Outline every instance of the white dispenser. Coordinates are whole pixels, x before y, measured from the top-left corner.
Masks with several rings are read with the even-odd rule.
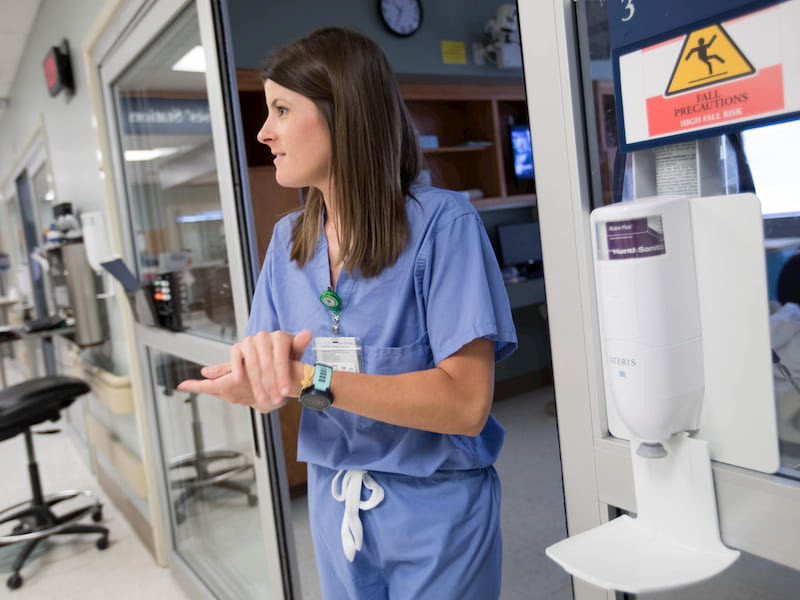
[[[626,515],[547,547],[546,554],[571,574],[600,587],[633,593],[658,591],[702,581],[726,569],[740,554],[721,543],[710,459],[767,472],[777,471],[779,462],[769,333],[762,220],[759,201],[752,193],[702,198],[654,197],[598,208],[592,214],[596,280],[609,430],[614,437],[630,440],[636,518]]]
[[[650,199],[607,206],[594,211],[591,216],[594,245],[597,258],[595,265],[605,370],[620,418],[634,436],[644,441],[637,450],[644,456],[664,456],[663,443],[675,432],[697,430],[703,394],[703,369],[702,342],[693,250],[689,198],[655,197]]]

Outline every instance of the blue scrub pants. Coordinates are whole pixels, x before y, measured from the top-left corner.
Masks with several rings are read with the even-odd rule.
[[[331,496],[331,483],[337,471],[309,463],[309,499],[310,523],[324,600],[491,600],[500,598],[502,547],[500,528],[500,482],[494,467],[464,471],[440,471],[429,477],[423,478],[379,472],[369,472],[385,491],[384,500],[376,507],[359,513],[364,532],[363,546],[350,563],[342,549],[341,532],[344,504]],[[368,497],[369,491],[362,489],[362,500]]]

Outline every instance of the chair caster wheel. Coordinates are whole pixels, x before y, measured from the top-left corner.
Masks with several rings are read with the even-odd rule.
[[[249,495],[248,498],[248,506],[256,506],[257,504],[257,497],[254,495]]]
[[[96,545],[96,547],[100,550],[104,550],[108,548],[109,544],[108,538],[105,536],[97,540]]]
[[[14,573],[8,578],[7,583],[8,588],[12,589],[16,589],[22,586],[24,580],[23,580],[22,576],[17,573]]]
[[[101,507],[99,507],[93,511],[91,517],[94,522],[99,522],[102,520],[103,516]]]

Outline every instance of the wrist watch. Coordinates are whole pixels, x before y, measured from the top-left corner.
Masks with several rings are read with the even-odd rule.
[[[320,411],[329,408],[333,403],[333,396],[329,388],[333,370],[330,366],[317,362],[314,366],[314,373],[311,385],[302,389],[299,398],[299,402],[304,406],[311,409]]]

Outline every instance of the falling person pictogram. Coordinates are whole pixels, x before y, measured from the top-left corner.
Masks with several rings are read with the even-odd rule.
[[[709,75],[713,74],[713,68],[711,62],[713,58],[724,64],[725,60],[716,54],[708,55],[708,49],[714,42],[717,36],[714,34],[707,44],[704,37],[698,38],[698,45],[690,50],[683,59],[688,61],[691,56],[695,53],[697,53],[697,58],[708,66]]]

